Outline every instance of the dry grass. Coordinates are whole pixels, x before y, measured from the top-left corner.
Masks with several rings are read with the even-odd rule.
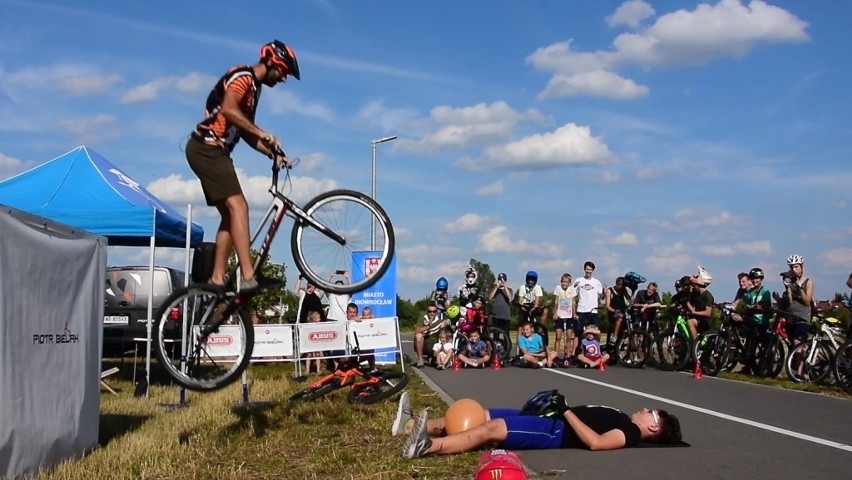
[[[374,405],[349,405],[344,391],[333,392],[324,399],[309,403],[289,404],[285,399],[308,384],[293,380],[291,367],[262,365],[251,367],[251,399],[257,404],[241,405],[241,386],[236,384],[217,392],[202,394],[188,392],[188,407],[169,411],[158,404],[176,402],[178,393],[176,386],[151,386],[149,399],[135,399],[129,378],[110,383],[119,390],[119,396],[102,393],[99,446],[86,456],[60,465],[42,475],[49,479],[187,479],[431,479],[470,479],[479,453],[405,461],[400,454],[404,437],[391,437],[389,430],[396,408],[396,399]],[[442,412],[447,406],[413,373],[408,390],[414,407]]]

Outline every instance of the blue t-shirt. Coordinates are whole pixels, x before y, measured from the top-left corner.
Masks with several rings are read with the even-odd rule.
[[[476,358],[483,357],[487,352],[487,345],[485,341],[481,340],[477,342],[473,342],[469,343],[469,349],[471,356]]]
[[[544,347],[542,337],[537,333],[534,332],[528,337],[521,335],[518,340],[518,347],[525,350],[529,353],[536,354],[540,353],[544,351]]]
[[[593,359],[597,359],[601,357],[601,347],[600,342],[596,339],[590,340],[584,337],[581,341],[581,347],[584,354],[587,358]]]

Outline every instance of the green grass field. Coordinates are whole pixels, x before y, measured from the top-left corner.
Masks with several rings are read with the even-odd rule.
[[[405,437],[391,437],[390,426],[396,411],[396,398],[373,405],[350,405],[346,399],[346,390],[339,390],[316,402],[289,404],[286,398],[309,384],[293,380],[293,366],[255,365],[250,370],[251,400],[259,404],[241,407],[241,387],[238,383],[219,391],[203,394],[188,392],[188,407],[169,411],[157,404],[177,402],[179,390],[173,386],[152,385],[149,398],[133,398],[132,367],[125,361],[124,378],[110,380],[118,395],[102,390],[99,446],[84,457],[66,462],[43,474],[40,478],[55,479],[340,479],[471,479],[479,453],[414,460],[402,459],[401,448]],[[442,413],[446,407],[442,400],[413,373],[408,388],[413,408],[426,408]],[[104,367],[113,366],[113,362],[105,362]]]

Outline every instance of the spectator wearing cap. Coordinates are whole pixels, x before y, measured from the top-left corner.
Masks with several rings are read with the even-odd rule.
[[[697,276],[691,277],[692,291],[686,304],[688,315],[687,323],[693,339],[697,339],[700,332],[707,331],[710,327],[710,322],[715,302],[713,295],[707,288],[712,282],[712,277],[707,270],[700,266]]]
[[[492,305],[493,325],[500,328],[508,334],[510,326],[511,314],[511,301],[514,295],[512,290],[508,285],[508,281],[506,273],[499,273],[497,277],[497,281],[489,293],[488,298]]]
[[[610,358],[609,354],[602,351],[600,341],[601,333],[599,329],[596,325],[589,325],[584,328],[583,334],[584,338],[581,340],[580,353],[577,355],[578,365],[584,365],[591,368],[597,367],[602,363],[606,363]]]

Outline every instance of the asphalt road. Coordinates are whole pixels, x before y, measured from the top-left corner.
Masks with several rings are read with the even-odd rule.
[[[602,371],[581,369],[526,369],[507,367],[497,371],[485,370],[439,371],[428,367],[415,370],[448,401],[471,397],[486,407],[520,407],[533,393],[557,387],[572,405],[605,403],[629,413],[644,408],[662,408],[680,418],[684,441],[692,445],[687,448],[658,447],[625,449],[606,452],[565,449],[518,452],[530,471],[545,479],[608,478],[701,480],[706,479],[845,479],[852,475],[852,401],[709,377],[697,379],[686,373],[663,372],[653,369],[627,369],[615,366]],[[403,343],[403,350],[412,358],[411,343]]]

